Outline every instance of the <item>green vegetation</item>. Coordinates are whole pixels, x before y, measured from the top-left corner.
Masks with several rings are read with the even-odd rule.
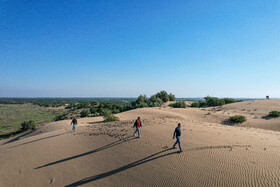
[[[230,122],[235,123],[242,123],[246,121],[247,120],[245,116],[237,115],[230,117],[229,120]]]
[[[195,101],[197,102],[193,102],[191,105],[191,107],[195,107],[198,108],[203,107],[207,107],[207,106],[206,102],[202,101]]]
[[[150,107],[159,107],[161,106],[163,102],[171,101],[175,101],[175,94],[174,96],[171,92],[169,95],[166,91],[161,91],[152,96],[149,99],[145,96],[147,95],[141,95],[135,100],[137,101],[131,102],[131,109],[137,108]]]
[[[104,116],[105,121],[115,121],[119,120],[114,114],[137,108],[146,107],[160,107],[165,101],[175,101],[175,96],[171,93],[169,94],[165,91],[161,91],[148,98],[144,95],[140,95],[137,99],[131,98],[0,98],[0,139],[7,138],[22,132],[25,130],[35,128],[33,124],[41,125],[44,123],[61,120],[70,119],[74,117],[89,117]]]
[[[280,117],[280,112],[278,111],[271,111],[268,116],[272,118],[276,118]]]
[[[7,138],[13,135],[15,135],[23,131],[20,129],[22,128],[21,124],[25,121],[28,121],[33,120],[36,124],[41,125],[45,123],[51,122],[55,120],[58,116],[63,114],[65,110],[57,109],[53,109],[42,107],[36,105],[30,104],[24,104],[18,105],[20,104],[6,105],[0,104],[0,139]]]
[[[114,103],[116,104],[125,105],[129,103],[130,102],[136,100],[133,98],[86,98],[0,98],[0,104],[26,104],[30,103],[36,105],[44,107],[56,107],[68,105],[72,105],[85,103],[100,102]]]
[[[107,113],[103,116],[104,120],[103,122],[109,122],[116,121],[120,121],[120,119],[116,116],[111,113]]]
[[[216,97],[212,97],[208,96],[203,99],[206,101],[197,101],[192,103],[191,107],[206,107],[217,106],[221,106],[227,104],[238,102],[242,101],[241,100],[237,100],[230,98],[228,98],[220,99]]]
[[[28,121],[24,121],[23,123],[21,123],[22,128],[21,126],[21,130],[26,131],[27,130],[31,130],[32,128],[32,130],[36,128],[37,124],[36,126],[36,123],[32,120]]]
[[[169,105],[170,106],[174,108],[186,108],[187,106],[185,102],[183,101],[176,101],[176,102]]]
[[[81,114],[81,118],[86,117],[88,117],[90,114],[90,110],[88,109],[83,109],[85,110],[81,111],[80,116]]]

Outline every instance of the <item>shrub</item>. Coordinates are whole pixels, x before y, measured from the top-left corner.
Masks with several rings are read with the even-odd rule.
[[[175,101],[175,99],[176,99],[174,94],[170,93],[169,96],[169,101]]]
[[[90,109],[90,113],[93,114],[97,113],[98,109],[94,107],[91,107]]]
[[[161,99],[156,97],[154,94],[150,99],[149,102],[149,107],[160,107],[162,104],[163,103]]]
[[[224,100],[220,100],[220,99],[216,97],[212,97],[208,96],[204,98],[206,102],[207,106],[220,106],[226,103],[225,102]]]
[[[109,122],[116,121],[120,121],[120,119],[116,116],[112,114],[108,114],[108,115],[103,116],[104,120],[104,122]]]
[[[112,111],[108,109],[103,109],[103,107],[100,111],[100,115],[105,116],[111,115],[112,113]]]
[[[269,113],[269,117],[275,118],[280,117],[280,112],[278,111],[272,111]]]
[[[169,96],[167,92],[165,91],[161,91],[155,95],[158,99],[159,98],[164,102],[170,101],[169,100]]]
[[[81,117],[83,118],[84,117],[88,117],[90,113],[91,112],[87,109],[86,109],[81,112],[80,113]]]
[[[228,104],[238,102],[237,100],[230,98],[224,98],[225,104]]]
[[[99,104],[95,101],[93,101],[89,104],[92,106],[97,106]]]
[[[33,120],[29,120],[31,121],[25,121],[21,124],[21,128],[22,130],[26,130],[35,129],[37,125],[36,124]]]
[[[242,100],[237,100],[230,98],[228,98],[220,99],[216,97],[212,97],[208,96],[204,98],[205,100],[206,101],[201,101],[193,102],[191,106],[192,107],[207,107],[216,106],[220,106],[231,103],[239,102]]]
[[[63,114],[58,116],[55,118],[55,121],[63,120],[68,119],[67,114]]]
[[[147,99],[146,95],[141,95],[137,98],[136,103],[139,104],[144,103],[148,103],[148,97]]]
[[[230,117],[229,120],[230,122],[235,123],[241,123],[246,121],[247,120],[245,116],[237,115]]]
[[[185,102],[183,101],[178,101],[169,105],[170,106],[174,108],[186,108],[187,106]]]
[[[196,108],[200,107],[200,106],[199,102],[193,102],[191,105],[191,107],[196,107]]]
[[[123,107],[123,109],[119,111],[123,111],[125,109],[131,109],[147,107],[159,107],[161,106],[163,102],[171,101],[175,101],[175,95],[171,93],[169,95],[166,91],[162,91],[152,96],[149,99],[145,96],[147,95],[140,95],[136,100],[136,101],[131,102],[129,106]]]
[[[202,101],[196,101],[198,102],[193,102],[191,105],[191,107],[198,107],[196,108],[201,107],[207,107],[207,106],[206,102]]]

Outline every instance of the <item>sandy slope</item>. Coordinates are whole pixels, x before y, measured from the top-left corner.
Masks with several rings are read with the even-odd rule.
[[[121,122],[101,123],[102,118],[88,118],[80,119],[77,131],[72,133],[69,119],[49,124],[15,141],[12,139],[0,142],[0,186],[76,186],[80,185],[93,186],[215,186],[265,186],[280,186],[280,132],[271,130],[280,130],[280,119],[261,119],[272,110],[279,110],[280,103],[278,99],[268,101],[252,101],[232,104],[216,108],[197,109],[189,108],[185,109],[157,108],[148,108],[138,109],[118,114]],[[172,133],[178,122],[182,122],[182,145],[184,152],[179,154],[176,150],[169,148],[173,145]],[[228,126],[220,124],[232,114],[245,114],[249,121],[241,126]],[[132,126],[134,121],[138,116],[142,117],[144,126],[141,131],[142,137],[138,139],[130,136],[133,132]]]

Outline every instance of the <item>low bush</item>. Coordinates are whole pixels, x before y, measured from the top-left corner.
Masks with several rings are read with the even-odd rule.
[[[200,106],[199,102],[193,102],[191,105],[191,107],[195,107],[196,108],[200,107]]]
[[[110,114],[103,116],[104,118],[104,122],[109,122],[116,121],[120,121],[120,119],[116,116],[112,114]]]
[[[58,116],[55,118],[55,121],[63,120],[68,119],[67,114],[63,114]]]
[[[191,105],[191,107],[197,107],[195,108],[203,107],[207,107],[207,103],[203,101],[196,101],[198,102],[193,102]]]
[[[193,102],[191,106],[192,107],[208,107],[221,106],[227,104],[238,102],[241,102],[241,100],[237,100],[230,98],[218,99],[220,98],[214,97],[206,96],[208,97],[204,97],[204,100],[206,101],[201,101]]]
[[[275,118],[280,117],[280,112],[278,111],[271,111],[268,116],[272,118]]]
[[[224,99],[220,99],[216,97],[212,97],[208,96],[204,98],[206,102],[207,106],[220,106],[225,104],[225,100]]]
[[[81,112],[80,113],[81,117],[83,118],[84,117],[88,117],[90,114],[90,110],[86,109]]]
[[[224,98],[225,104],[236,103],[234,102],[238,102],[240,101],[230,98]]]
[[[245,116],[237,115],[230,117],[229,120],[230,122],[235,123],[242,123],[246,121],[247,120]]]
[[[169,105],[170,106],[174,108],[186,108],[187,106],[185,102],[183,101],[176,101],[176,102]]]
[[[21,128],[23,131],[33,129],[35,129],[37,125],[36,124],[33,120],[29,120],[31,121],[25,121],[22,123],[21,124]]]

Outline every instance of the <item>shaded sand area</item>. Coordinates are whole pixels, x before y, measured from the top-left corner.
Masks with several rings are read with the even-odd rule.
[[[33,132],[24,134],[19,138],[15,138],[0,142],[0,186],[134,186],[276,186],[280,186],[280,131],[280,119],[268,119],[264,117],[272,110],[280,110],[280,100],[270,100],[268,101],[250,101],[226,105],[222,107],[199,109],[195,108],[173,109],[168,107],[160,108],[143,108],[125,112],[117,115],[122,120],[118,122],[101,123],[102,117],[78,119],[79,123],[76,132],[71,132],[70,120],[51,123]],[[181,139],[183,152],[179,153],[171,148],[175,140],[171,139],[173,132],[178,122],[182,123],[182,135]],[[237,114],[246,115],[248,121],[239,126],[230,126],[222,124],[228,117]],[[134,120],[139,116],[142,118],[143,126],[140,139],[132,137]]]

